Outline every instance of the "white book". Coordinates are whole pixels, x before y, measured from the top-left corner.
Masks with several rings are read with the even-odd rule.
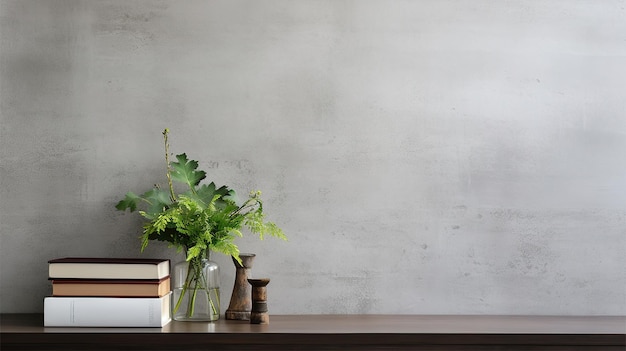
[[[44,297],[44,327],[162,327],[171,321],[170,305],[171,293],[159,298],[115,297]]]

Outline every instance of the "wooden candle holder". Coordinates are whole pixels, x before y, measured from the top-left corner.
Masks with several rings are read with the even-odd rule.
[[[270,280],[268,277],[263,279],[248,279],[248,281],[252,286],[252,307],[250,319],[250,324],[269,324],[269,315],[267,305],[267,291],[266,287]]]

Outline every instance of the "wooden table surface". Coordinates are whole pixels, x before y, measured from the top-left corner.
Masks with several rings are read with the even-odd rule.
[[[182,322],[172,322],[162,328],[44,328],[42,314],[2,314],[0,318],[0,350],[231,350],[378,350],[382,349],[411,350],[626,350],[626,316],[494,316],[410,315],[270,315],[270,325],[252,325],[244,321],[230,321],[222,319],[214,323]]]

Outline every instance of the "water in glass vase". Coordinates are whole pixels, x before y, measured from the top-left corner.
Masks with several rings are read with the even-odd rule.
[[[180,302],[180,307],[173,312],[173,319],[179,321],[213,321],[219,319],[219,288],[205,289],[199,289],[195,292],[195,296],[188,290],[185,292],[183,288],[175,288],[173,291],[173,299],[174,307]]]
[[[172,318],[177,321],[215,321],[220,317],[219,268],[217,264],[205,258],[201,258],[197,257],[185,262],[181,262],[175,265],[173,275],[174,282],[172,301]]]

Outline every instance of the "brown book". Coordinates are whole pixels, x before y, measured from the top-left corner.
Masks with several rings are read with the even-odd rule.
[[[170,261],[166,259],[121,258],[100,258],[68,257],[48,261],[50,279],[152,279],[159,280],[170,275]]]
[[[111,280],[107,279],[97,280],[73,279],[52,279],[52,296],[93,297],[160,297],[164,296],[170,292],[170,276],[159,280]]]

